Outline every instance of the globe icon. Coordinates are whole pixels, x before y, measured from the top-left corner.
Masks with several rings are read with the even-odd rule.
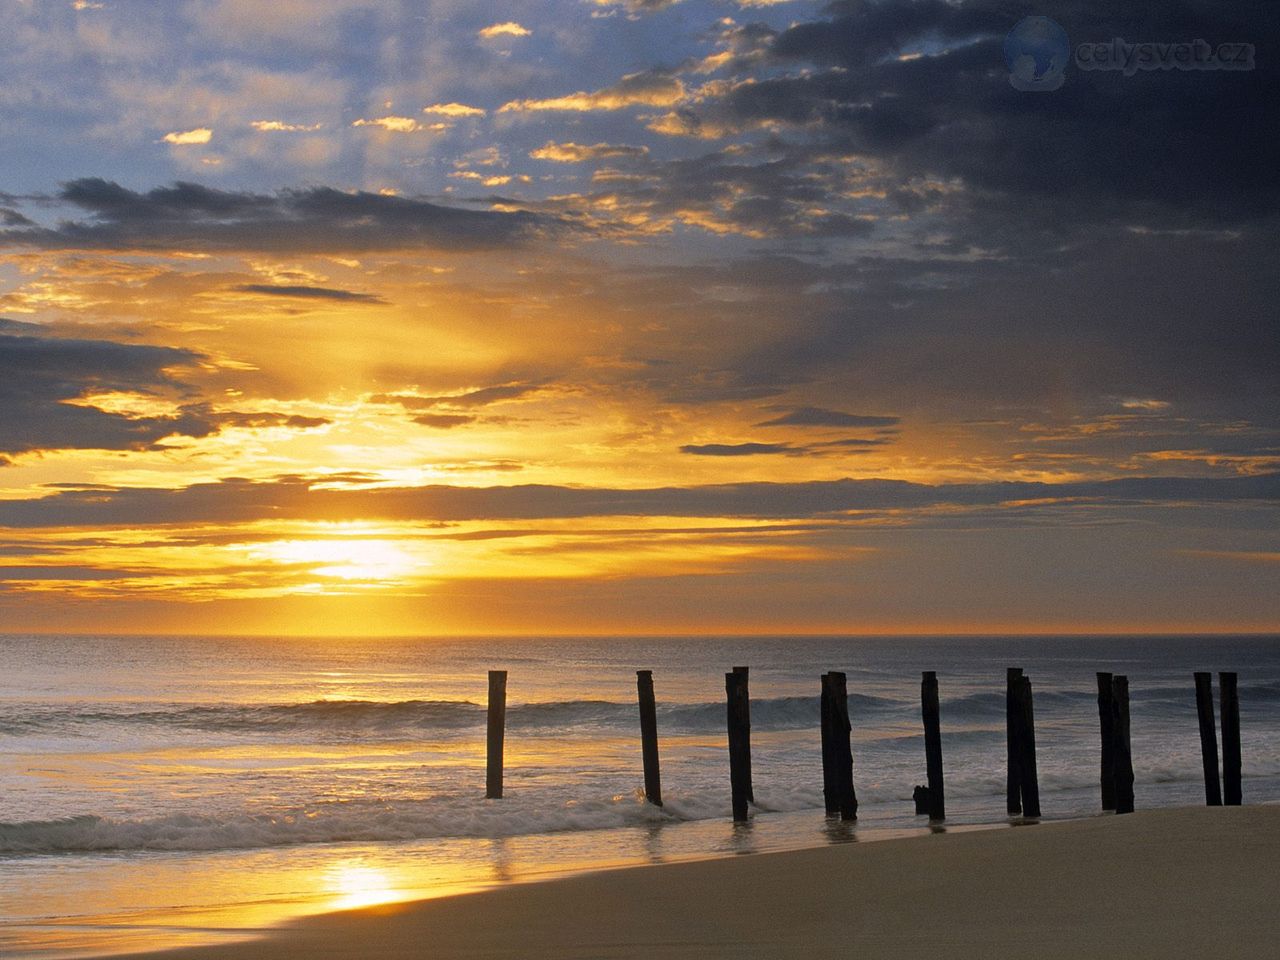
[[[1060,88],[1065,78],[1065,69],[1071,54],[1069,40],[1063,28],[1051,19],[1041,16],[1029,16],[1018,22],[1005,38],[1003,48],[1011,85],[1021,91],[1052,91]]]

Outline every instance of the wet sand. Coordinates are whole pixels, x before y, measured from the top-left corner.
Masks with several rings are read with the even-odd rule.
[[[146,955],[169,960],[292,960],[296,958],[375,958],[379,960],[611,960],[615,958],[976,958],[1091,958],[1262,957],[1280,954],[1280,918],[1273,887],[1280,861],[1280,806],[1166,810],[989,831],[959,833],[607,871],[451,897],[312,917],[283,926],[260,940]]]

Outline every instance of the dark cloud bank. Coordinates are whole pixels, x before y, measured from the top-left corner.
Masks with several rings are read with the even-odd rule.
[[[170,347],[129,344],[100,340],[57,338],[30,334],[43,332],[38,326],[0,319],[0,455],[64,449],[134,450],[156,449],[167,437],[205,438],[227,427],[260,427],[285,426],[297,429],[324,425],[328,420],[266,412],[215,411],[179,379],[180,372],[205,360],[199,353]],[[107,391],[124,391],[176,398],[180,402],[176,415],[133,417],[74,402]]]
[[[478,250],[509,247],[565,230],[565,225],[551,217],[521,211],[507,212],[479,211],[443,206],[424,199],[318,187],[286,190],[273,194],[220,190],[185,181],[139,193],[102,178],[86,178],[66,183],[54,200],[80,209],[82,219],[66,220],[51,228],[20,224],[0,230],[0,245],[22,245],[48,249],[179,250],[214,252],[249,251],[303,253],[399,250],[418,247],[453,250]]]
[[[321,489],[305,478],[289,477],[260,482],[232,479],[180,488],[67,489],[36,500],[0,502],[0,526],[14,528],[220,523],[259,521],[374,519],[437,522],[631,516],[726,517],[792,519],[834,517],[852,511],[920,509],[942,506],[1004,509],[1002,505],[1033,501],[1112,507],[1144,505],[1187,506],[1259,502],[1272,505],[1280,498],[1280,472],[1250,477],[1211,478],[1149,477],[1070,483],[1000,482],[930,486],[906,481],[849,479],[793,483],[750,483],[638,489],[585,488],[549,485],[522,485],[480,488],[445,486],[386,489]]]

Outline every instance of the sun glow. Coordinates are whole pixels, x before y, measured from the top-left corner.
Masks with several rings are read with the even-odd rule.
[[[404,894],[395,888],[391,878],[381,870],[369,866],[352,863],[338,863],[326,871],[326,886],[333,891],[333,898],[327,905],[328,909],[336,910],[355,909],[393,902],[404,899]]]
[[[282,540],[255,545],[249,550],[256,558],[289,565],[305,565],[310,575],[347,581],[386,584],[400,583],[431,567],[430,559],[410,552],[398,541],[389,539],[342,538]]]

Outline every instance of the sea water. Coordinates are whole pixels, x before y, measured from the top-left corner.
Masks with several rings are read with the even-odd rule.
[[[236,936],[306,913],[423,897],[584,869],[874,839],[927,830],[909,798],[925,777],[919,672],[938,671],[949,829],[1005,823],[1005,667],[1021,666],[1033,680],[1043,818],[1092,816],[1099,810],[1096,670],[1129,675],[1137,807],[1204,803],[1193,671],[1239,672],[1245,802],[1280,801],[1280,637],[953,637],[361,639],[0,636],[0,956],[49,958],[193,943]],[[848,673],[858,824],[829,822],[822,813],[818,678],[829,669]],[[747,826],[730,822],[723,673],[749,664],[755,806]],[[655,671],[664,804],[661,810],[643,801],[635,683],[636,669]],[[506,797],[484,800],[486,677],[488,669],[507,669]]]

